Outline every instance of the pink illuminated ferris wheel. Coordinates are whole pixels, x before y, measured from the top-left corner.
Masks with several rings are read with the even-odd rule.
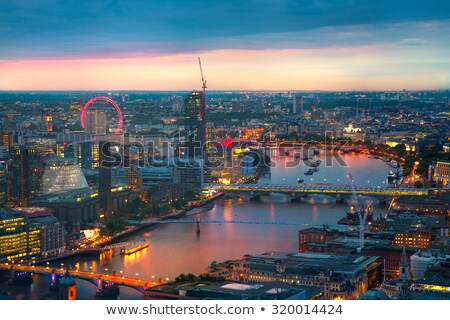
[[[112,105],[115,109],[117,113],[118,117],[118,122],[117,127],[114,132],[116,134],[120,133],[122,130],[123,124],[123,120],[122,113],[118,104],[112,99],[108,97],[104,96],[98,96],[89,100],[83,107],[80,114],[80,119],[82,127],[85,128],[86,120],[86,112],[89,106],[97,101],[103,101],[107,102]]]

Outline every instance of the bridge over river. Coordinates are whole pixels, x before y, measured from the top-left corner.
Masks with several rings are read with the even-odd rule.
[[[357,186],[353,187],[349,185],[321,184],[299,184],[295,185],[289,184],[205,184],[204,188],[216,190],[221,192],[238,194],[251,199],[260,197],[262,195],[273,193],[282,194],[290,196],[294,199],[305,196],[317,194],[330,195],[335,195],[338,200],[342,200],[346,197],[350,197],[355,194],[358,195],[375,197],[381,200],[394,197],[403,196],[412,196],[416,197],[433,195],[436,196],[443,194],[448,194],[450,190],[446,189],[428,189],[406,188],[378,187],[368,186]]]
[[[73,269],[69,271],[73,277],[83,279],[97,285],[99,277],[104,280],[116,283],[116,284],[130,287],[138,290],[142,292],[147,288],[161,284],[159,281],[141,278],[138,275],[135,277],[124,276],[113,273],[113,274],[102,273],[91,271],[85,271],[77,269]],[[15,270],[19,270],[29,272],[36,274],[52,276],[51,275],[54,269],[57,275],[63,275],[67,270],[63,268],[55,269],[52,267],[20,264],[0,263],[0,270],[11,270],[11,266]]]

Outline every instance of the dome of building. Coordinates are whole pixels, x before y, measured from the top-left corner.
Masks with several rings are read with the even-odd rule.
[[[46,160],[42,183],[41,194],[43,195],[53,193],[64,192],[70,190],[86,188],[88,187],[88,183],[75,158],[52,158]]]

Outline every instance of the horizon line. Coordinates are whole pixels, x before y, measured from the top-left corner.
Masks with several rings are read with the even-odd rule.
[[[399,89],[395,89],[361,90],[355,89],[343,90],[321,89],[308,90],[284,89],[250,89],[252,90],[244,89],[228,89],[206,90],[206,92],[288,92],[292,93],[299,92],[305,93],[322,92],[387,92],[408,91],[412,92],[437,91],[450,91],[450,87],[448,88],[424,89],[409,89],[405,88]],[[181,92],[202,91],[202,89],[0,89],[0,93],[11,92]]]

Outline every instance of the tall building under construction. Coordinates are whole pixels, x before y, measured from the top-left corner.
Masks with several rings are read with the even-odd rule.
[[[202,92],[198,91],[192,91],[185,99],[184,103],[185,115],[186,145],[185,143],[185,156],[189,158],[196,158],[203,157],[203,150],[206,140],[206,132],[205,109],[205,100]]]

